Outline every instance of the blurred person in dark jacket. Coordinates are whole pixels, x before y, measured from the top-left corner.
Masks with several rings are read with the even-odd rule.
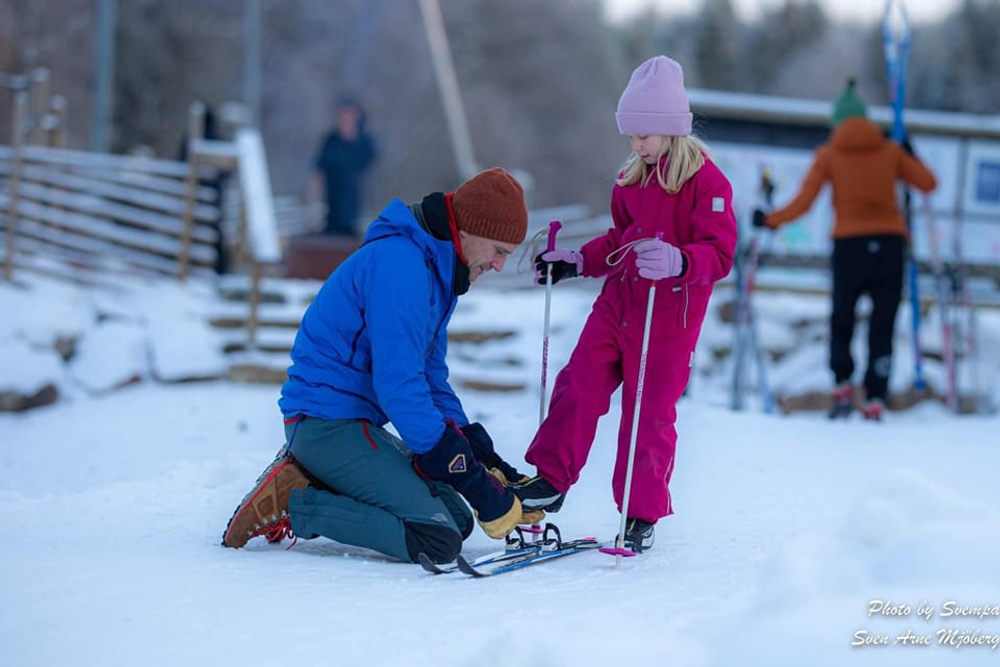
[[[315,159],[313,169],[313,200],[317,199],[320,192],[324,194],[326,207],[324,229],[325,234],[351,237],[357,234],[356,227],[363,198],[363,184],[365,176],[377,156],[375,141],[366,128],[366,114],[360,103],[352,97],[345,97],[338,104],[334,128],[325,137]]]

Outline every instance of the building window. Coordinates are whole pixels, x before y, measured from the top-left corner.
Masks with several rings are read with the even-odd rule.
[[[978,203],[989,204],[1000,204],[1000,162],[983,160],[977,164],[975,198]]]

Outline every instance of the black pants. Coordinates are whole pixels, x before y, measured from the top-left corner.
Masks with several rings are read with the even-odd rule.
[[[835,240],[832,259],[833,287],[831,323],[830,366],[837,384],[851,380],[855,365],[850,350],[856,319],[856,304],[861,295],[867,292],[872,300],[872,311],[869,325],[868,348],[868,362],[864,382],[868,399],[886,400],[891,367],[894,324],[902,292],[905,252],[905,239],[899,236],[881,235]]]

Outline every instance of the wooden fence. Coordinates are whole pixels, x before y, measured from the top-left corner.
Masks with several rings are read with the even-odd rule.
[[[3,240],[0,250],[0,278],[13,282],[24,271],[85,284],[116,285],[139,277],[214,280],[216,259],[222,246],[218,237],[225,228],[234,232],[225,241],[232,257],[231,267],[250,274],[247,348],[254,347],[262,276],[272,273],[281,261],[281,250],[264,149],[259,132],[249,127],[238,127],[229,141],[203,138],[205,106],[192,104],[186,162],[135,155],[113,155],[63,149],[61,118],[66,106],[38,89],[48,78],[37,73],[20,79],[30,84],[13,88],[11,146],[0,145],[0,228]],[[225,206],[216,181],[221,172],[230,173],[235,204]],[[223,226],[224,211],[235,217]]]

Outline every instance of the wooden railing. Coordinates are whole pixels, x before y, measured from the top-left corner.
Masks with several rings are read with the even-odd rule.
[[[236,176],[239,195],[237,199],[238,231],[234,261],[238,266],[249,265],[250,285],[248,296],[249,310],[247,321],[247,348],[255,348],[261,297],[261,280],[270,267],[274,267],[282,261],[282,254],[263,142],[258,130],[248,127],[239,127],[231,142],[204,138],[206,107],[196,102],[191,109],[187,154],[189,167],[186,180],[187,185],[183,218],[182,251],[190,247],[196,233],[197,213],[197,186],[200,169],[206,166],[232,173]],[[185,279],[192,253],[183,252],[178,277]]]
[[[9,186],[0,192],[0,203],[5,203],[4,224],[6,228],[5,277],[12,281],[15,267],[37,271],[39,258],[58,258],[67,261],[67,278],[86,281],[89,274],[123,273],[153,275],[178,275],[178,266],[191,266],[196,274],[207,277],[216,255],[212,245],[220,210],[211,204],[213,193],[206,188],[196,188],[188,242],[184,238],[185,227],[183,223],[186,165],[167,161],[92,154],[35,146],[15,147],[0,147],[0,179],[7,175]]]
[[[250,277],[247,349],[255,346],[261,280],[281,262],[282,256],[264,149],[259,132],[249,127],[236,127],[231,140],[205,139],[204,134],[204,106],[196,102],[191,109],[186,162],[139,156],[113,155],[62,149],[61,116],[50,108],[64,111],[64,105],[39,101],[47,95],[47,76],[20,77],[29,85],[11,86],[13,104],[11,146],[0,146],[0,226],[3,230],[0,264],[3,279],[14,282],[20,272],[32,272],[81,283],[114,284],[139,276],[213,280],[224,198],[210,185],[220,172],[231,172],[230,186],[236,193],[235,239],[227,239],[234,248],[232,269],[246,271]]]
[[[194,167],[181,162],[138,156],[110,155],[63,149],[61,115],[46,111],[36,90],[22,89],[13,91],[11,146],[0,146],[0,222],[4,226],[3,278],[13,282],[16,270],[39,272],[79,282],[113,282],[123,274],[156,276],[185,274],[209,275],[215,258],[213,242],[220,212],[211,189],[198,186],[189,189],[185,183]],[[30,81],[47,83],[47,77],[35,74]],[[186,225],[182,217],[189,212],[192,220]]]

